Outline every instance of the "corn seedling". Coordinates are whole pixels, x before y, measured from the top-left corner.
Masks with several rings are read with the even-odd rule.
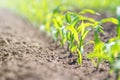
[[[59,40],[58,39],[60,35],[60,42],[61,46],[65,46],[64,45],[67,39],[66,36],[67,32],[64,25],[63,24],[63,20],[62,22],[63,18],[63,17],[64,16],[61,15],[57,16],[57,17],[53,19],[54,26],[54,30],[51,31],[54,31],[54,35],[53,36],[55,40]]]
[[[120,80],[120,73],[119,75],[120,70],[120,66],[118,65],[120,65],[119,60],[120,62],[120,43],[119,32],[120,31],[116,30],[118,35],[114,38],[112,38],[108,41],[110,42],[106,44],[106,49],[105,50],[107,51],[105,51],[109,58],[106,60],[109,62],[111,69],[112,72],[113,70],[116,75],[116,80]],[[118,23],[117,29],[120,29],[118,28],[119,26],[119,24]]]
[[[93,52],[92,52],[88,54],[88,58],[93,60],[93,59],[97,59],[97,60],[96,64],[97,62],[96,67],[97,71],[98,70],[100,63],[104,61],[104,60],[108,60],[108,59],[112,61],[112,60],[109,58],[113,56],[107,56],[109,55],[105,54],[105,49],[106,51],[105,47],[105,43],[100,40],[99,32],[100,34],[100,32],[104,33],[103,29],[104,28],[100,25],[107,22],[111,22],[115,24],[119,24],[118,23],[117,19],[113,18],[105,18],[107,19],[102,19],[102,20],[98,22],[94,29],[94,39],[93,44],[94,42],[94,48]],[[114,60],[114,59],[113,58],[113,60]],[[94,61],[94,62],[95,62],[96,61]]]
[[[116,80],[119,80],[120,77],[119,76],[120,66],[118,65],[120,65],[118,61],[120,60],[120,40],[116,38],[111,38],[113,39],[110,39],[109,43],[106,43],[105,48],[105,54],[109,57],[105,59],[109,62],[111,71],[115,71],[114,72],[116,75]]]
[[[74,53],[78,53],[78,60],[77,60],[79,64],[82,64],[82,60],[83,48],[85,44],[84,43],[85,38],[91,29],[92,28],[94,28],[94,25],[98,22],[91,18],[88,18],[82,14],[88,13],[95,14],[97,13],[92,10],[86,9],[82,11],[78,14],[73,12],[67,12],[64,17],[64,19],[60,18],[60,16],[57,16],[57,17],[53,19],[54,23],[54,26],[56,30],[57,37],[57,39],[59,35],[60,37],[60,42],[62,43],[62,47],[66,42],[68,44],[68,48],[72,53],[76,52]]]
[[[99,33],[102,32],[103,32],[102,27],[99,25],[97,25],[94,29],[94,38],[93,45],[94,43],[94,48],[93,52],[92,52],[87,55],[89,59],[91,59],[94,63],[96,67],[96,70],[100,69],[99,68],[100,63],[108,57],[104,54],[104,47],[105,43],[100,40],[100,38]],[[97,59],[97,62],[95,63],[94,59]]]
[[[116,76],[116,80],[120,80],[120,73],[119,75],[120,67],[120,62],[119,64],[120,58],[120,19],[118,15],[118,20],[112,19],[114,20],[110,20],[115,24],[117,24],[116,33],[117,31],[117,36],[115,38],[111,38],[108,43],[106,43],[104,48],[106,49],[104,51],[108,58],[105,59],[109,62],[111,71],[114,71],[115,75],[116,74],[115,78]],[[107,20],[108,22],[108,19]]]

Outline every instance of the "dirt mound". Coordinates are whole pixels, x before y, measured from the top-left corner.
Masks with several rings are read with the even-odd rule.
[[[75,54],[74,53],[71,57],[70,54],[65,49],[58,47],[59,48],[55,49],[55,43],[50,43],[50,40],[52,39],[47,38],[41,33],[39,32],[38,28],[34,28],[27,20],[23,19],[20,17],[7,10],[3,9],[1,10],[0,11],[0,80],[104,80],[108,77],[112,79],[110,80],[114,79],[108,74],[109,72],[109,68],[107,64],[101,64],[100,69],[99,71],[95,71],[95,68],[89,60],[85,58],[83,60],[83,65],[81,66],[78,65],[76,61],[77,55]],[[92,47],[88,46],[87,50]]]

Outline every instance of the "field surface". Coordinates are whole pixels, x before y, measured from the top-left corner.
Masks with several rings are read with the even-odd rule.
[[[109,78],[109,80],[114,80],[114,74],[110,75],[109,74],[109,67],[107,63],[104,63],[100,65],[100,69],[97,71],[93,64],[92,64],[90,60],[87,59],[85,55],[84,54],[83,63],[81,66],[77,64],[76,59],[77,59],[77,55],[75,54],[70,55],[70,53],[66,51],[66,47],[64,48],[62,48],[58,45],[56,48],[56,43],[53,42],[52,39],[46,36],[44,35],[46,34],[41,33],[38,28],[33,27],[31,23],[25,19],[24,19],[17,15],[12,13],[11,11],[5,9],[1,9],[0,12],[0,80],[106,80],[106,78]],[[102,40],[105,41],[106,41],[111,37],[115,36],[114,27],[114,25],[112,25],[109,23],[107,23],[105,28],[104,28],[106,33],[103,35],[102,33],[101,36]],[[92,45],[88,45],[90,46],[86,46],[85,50],[85,54],[90,51],[92,50]],[[88,37],[88,38],[92,38],[94,34],[90,33]],[[106,17],[106,15],[102,15],[98,17],[94,17],[97,18]],[[111,27],[113,27],[112,29],[111,31]]]

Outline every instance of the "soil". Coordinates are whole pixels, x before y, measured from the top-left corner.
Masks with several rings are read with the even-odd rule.
[[[1,9],[0,12],[0,80],[115,80],[114,75],[115,74],[109,74],[109,65],[106,63],[101,64],[99,69],[97,72],[96,69],[89,59],[88,60],[84,54],[83,60],[83,64],[81,66],[77,64],[76,59],[77,59],[77,55],[75,54],[70,55],[70,53],[64,48],[59,47],[59,45],[56,49],[56,43],[54,43],[50,37],[46,37],[43,33],[40,32],[38,28],[34,27],[33,26],[29,21],[15,14],[10,11],[5,9]],[[106,32],[104,33],[106,34],[101,34],[101,39],[106,42],[109,38],[115,36],[115,29],[114,25],[113,25],[109,23],[105,24],[106,27],[104,28]],[[89,45],[85,47],[85,53],[87,53],[92,50],[92,45]],[[105,17],[107,15],[103,15],[94,18],[101,19],[101,17]],[[93,34],[91,33],[88,37],[87,39],[93,38]]]

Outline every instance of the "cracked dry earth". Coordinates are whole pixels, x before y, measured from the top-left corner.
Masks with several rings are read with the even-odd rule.
[[[95,68],[89,60],[85,58],[83,58],[83,65],[81,66],[78,65],[76,61],[77,56],[74,53],[71,57],[69,54],[65,49],[59,47],[56,49],[54,45],[55,44],[51,42],[49,38],[45,37],[45,35],[39,32],[38,28],[33,27],[28,21],[15,14],[14,14],[8,10],[2,9],[0,11],[0,80],[105,80],[107,76],[110,80],[114,80],[112,76],[108,74],[109,72],[109,68],[107,64],[104,64],[100,66],[100,70],[99,71],[95,71]],[[91,48],[90,47],[89,45],[87,49]]]

